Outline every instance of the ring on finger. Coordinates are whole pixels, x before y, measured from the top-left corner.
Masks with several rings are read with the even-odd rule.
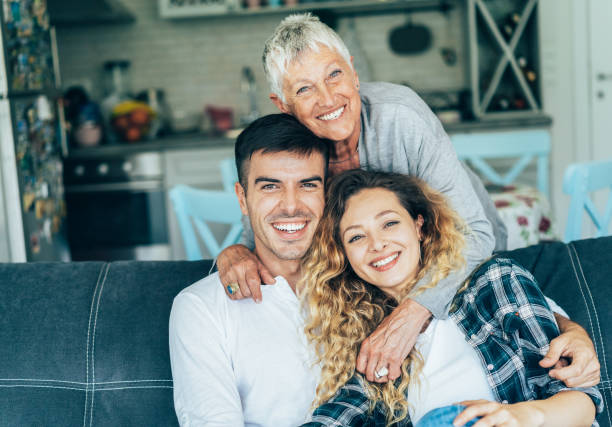
[[[232,295],[238,292],[240,289],[238,285],[238,283],[234,282],[227,285],[226,288],[229,294]]]
[[[376,379],[380,379],[388,375],[389,372],[387,367],[383,367],[374,372],[374,374]]]

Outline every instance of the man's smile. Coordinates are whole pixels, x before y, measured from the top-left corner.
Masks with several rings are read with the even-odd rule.
[[[301,238],[305,233],[309,220],[294,220],[290,222],[276,222],[270,223],[280,237],[285,240],[296,240]]]

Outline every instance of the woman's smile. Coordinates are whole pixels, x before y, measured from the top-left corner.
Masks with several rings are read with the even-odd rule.
[[[380,257],[369,264],[378,271],[382,272],[390,269],[397,264],[400,253],[399,251],[389,255],[391,256]]]

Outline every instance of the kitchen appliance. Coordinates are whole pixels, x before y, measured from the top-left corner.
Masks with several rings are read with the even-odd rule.
[[[170,260],[170,248],[167,229],[166,204],[163,182],[163,166],[161,152],[137,152],[132,154],[100,157],[68,157],[65,162],[64,177],[66,188],[66,202],[68,210],[68,238],[73,260]]]
[[[240,118],[241,126],[247,126],[252,122],[257,119],[260,115],[257,105],[257,88],[253,71],[250,67],[244,66],[242,70],[241,92],[242,92],[246,100],[245,104],[247,105]]]
[[[65,136],[61,125],[63,110],[58,107],[56,85],[60,84],[54,30],[50,25],[45,1],[0,0],[0,152],[1,164],[0,191],[0,250],[3,261],[21,262],[26,261],[69,260],[70,256],[65,237],[65,210],[61,155],[67,151]]]
[[[116,142],[122,139],[114,127],[111,123],[114,108],[120,103],[131,99],[130,91],[131,83],[129,70],[130,66],[130,61],[126,60],[112,60],[104,62],[103,66],[104,70],[104,86],[106,95],[101,103],[101,107],[104,121],[107,126],[107,142]]]

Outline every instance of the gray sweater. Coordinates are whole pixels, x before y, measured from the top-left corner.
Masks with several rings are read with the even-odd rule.
[[[485,214],[481,200],[492,210],[490,216],[497,222],[495,209],[479,179],[472,172],[474,185],[462,164],[458,159],[450,140],[436,116],[418,95],[408,87],[385,83],[362,83],[360,90],[362,104],[361,117],[362,129],[358,148],[361,167],[365,169],[399,172],[419,177],[446,196],[450,203],[471,229],[471,233],[466,236],[466,246],[464,253],[467,264],[464,270],[452,272],[434,288],[426,290],[413,299],[427,308],[438,318],[445,318],[451,301],[459,287],[472,271],[490,256],[495,246],[495,239],[490,222]],[[427,276],[417,286],[425,284]],[[479,199],[475,186],[480,194]]]
[[[495,229],[499,231],[497,249],[505,249],[505,228],[500,220],[490,199],[478,177],[464,167],[457,157],[449,138],[435,115],[416,93],[407,87],[386,83],[362,83],[360,88],[361,102],[361,131],[358,149],[361,168],[366,169],[399,172],[419,177],[435,189],[445,194],[452,206],[464,220],[472,231],[466,238],[465,258],[467,262],[465,269],[453,272],[436,286],[417,295],[414,299],[429,310],[439,319],[447,316],[450,303],[457,290],[472,270],[489,257],[494,249],[495,239],[490,220],[495,223]],[[253,249],[254,241],[248,217],[243,219],[244,230],[241,243]],[[427,282],[426,276],[415,289]],[[482,206],[486,206],[487,216]]]

